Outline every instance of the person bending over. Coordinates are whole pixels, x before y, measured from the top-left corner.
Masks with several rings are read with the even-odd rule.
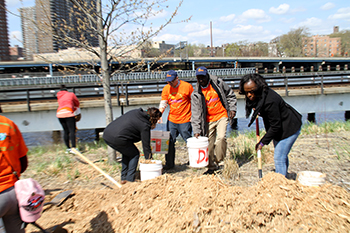
[[[122,154],[122,160],[121,183],[124,184],[128,181],[133,182],[135,179],[135,175],[139,159],[140,153],[134,143],[141,141],[145,158],[150,160],[152,157],[152,153],[150,143],[150,133],[151,129],[154,129],[158,121],[162,115],[158,108],[151,107],[146,112],[141,108],[129,111],[112,122],[106,127],[103,133],[103,138],[110,147]]]

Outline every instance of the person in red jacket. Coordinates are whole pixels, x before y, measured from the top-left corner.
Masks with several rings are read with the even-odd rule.
[[[67,147],[67,149],[66,153],[73,153],[70,148],[76,148],[76,121],[74,112],[78,109],[80,104],[78,99],[74,93],[70,92],[68,92],[66,86],[61,84],[61,88],[59,92],[57,93],[58,107],[56,115],[58,117],[59,121],[63,128],[64,132],[64,141]]]
[[[0,216],[3,220],[6,232],[17,233],[24,233],[25,229],[21,229],[22,222],[19,211],[18,203],[14,187],[15,182],[19,179],[20,175],[25,171],[28,165],[27,154],[28,150],[26,146],[21,133],[16,124],[6,117],[0,115]]]

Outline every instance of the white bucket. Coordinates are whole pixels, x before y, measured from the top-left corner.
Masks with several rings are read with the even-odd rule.
[[[162,173],[162,161],[158,160],[151,160],[152,163],[140,163],[139,166],[141,181],[152,179],[157,177],[161,175]]]
[[[303,172],[299,172],[297,176],[297,180],[298,180],[300,184],[307,186],[318,186],[324,184],[326,180],[326,175],[322,173],[313,171],[301,171]]]
[[[208,145],[209,145],[207,137],[201,137],[195,138],[197,137],[192,137],[187,139],[187,144],[189,156],[189,165],[192,167],[205,167],[207,166],[209,162],[208,153]]]

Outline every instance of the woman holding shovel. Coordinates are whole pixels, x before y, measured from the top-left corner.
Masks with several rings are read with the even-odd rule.
[[[124,184],[128,181],[133,182],[135,179],[135,174],[139,159],[140,153],[134,143],[142,141],[143,151],[146,159],[151,159],[152,157],[150,142],[150,130],[155,128],[158,121],[162,115],[158,108],[152,107],[145,112],[142,108],[129,111],[112,122],[106,127],[103,134],[103,138],[109,146],[122,154],[122,160],[121,183]]]
[[[258,115],[262,117],[266,131],[266,133],[256,145],[256,150],[261,150],[263,146],[269,144],[273,139],[274,147],[275,147],[274,154],[275,172],[287,176],[288,168],[289,164],[288,155],[295,141],[300,133],[302,123],[301,118],[302,116],[292,107],[285,102],[280,95],[270,88],[268,86],[266,82],[262,76],[258,74],[247,74],[241,79],[239,87],[239,94],[245,95],[246,107],[245,105],[246,113],[246,118],[248,118],[253,110],[254,112],[249,124],[248,127],[252,124]]]

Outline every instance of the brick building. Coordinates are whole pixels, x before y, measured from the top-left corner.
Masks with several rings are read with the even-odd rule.
[[[303,40],[303,52],[304,56],[311,57],[325,57],[340,56],[341,54],[341,38],[339,37],[334,37],[332,38],[327,35],[314,35],[310,37],[304,37]],[[335,26],[334,28],[334,32],[338,32],[339,31],[339,27]]]
[[[10,55],[10,59],[13,61],[21,59],[23,59],[23,48],[18,46],[18,45],[13,46],[15,47],[10,47],[9,49]]]

